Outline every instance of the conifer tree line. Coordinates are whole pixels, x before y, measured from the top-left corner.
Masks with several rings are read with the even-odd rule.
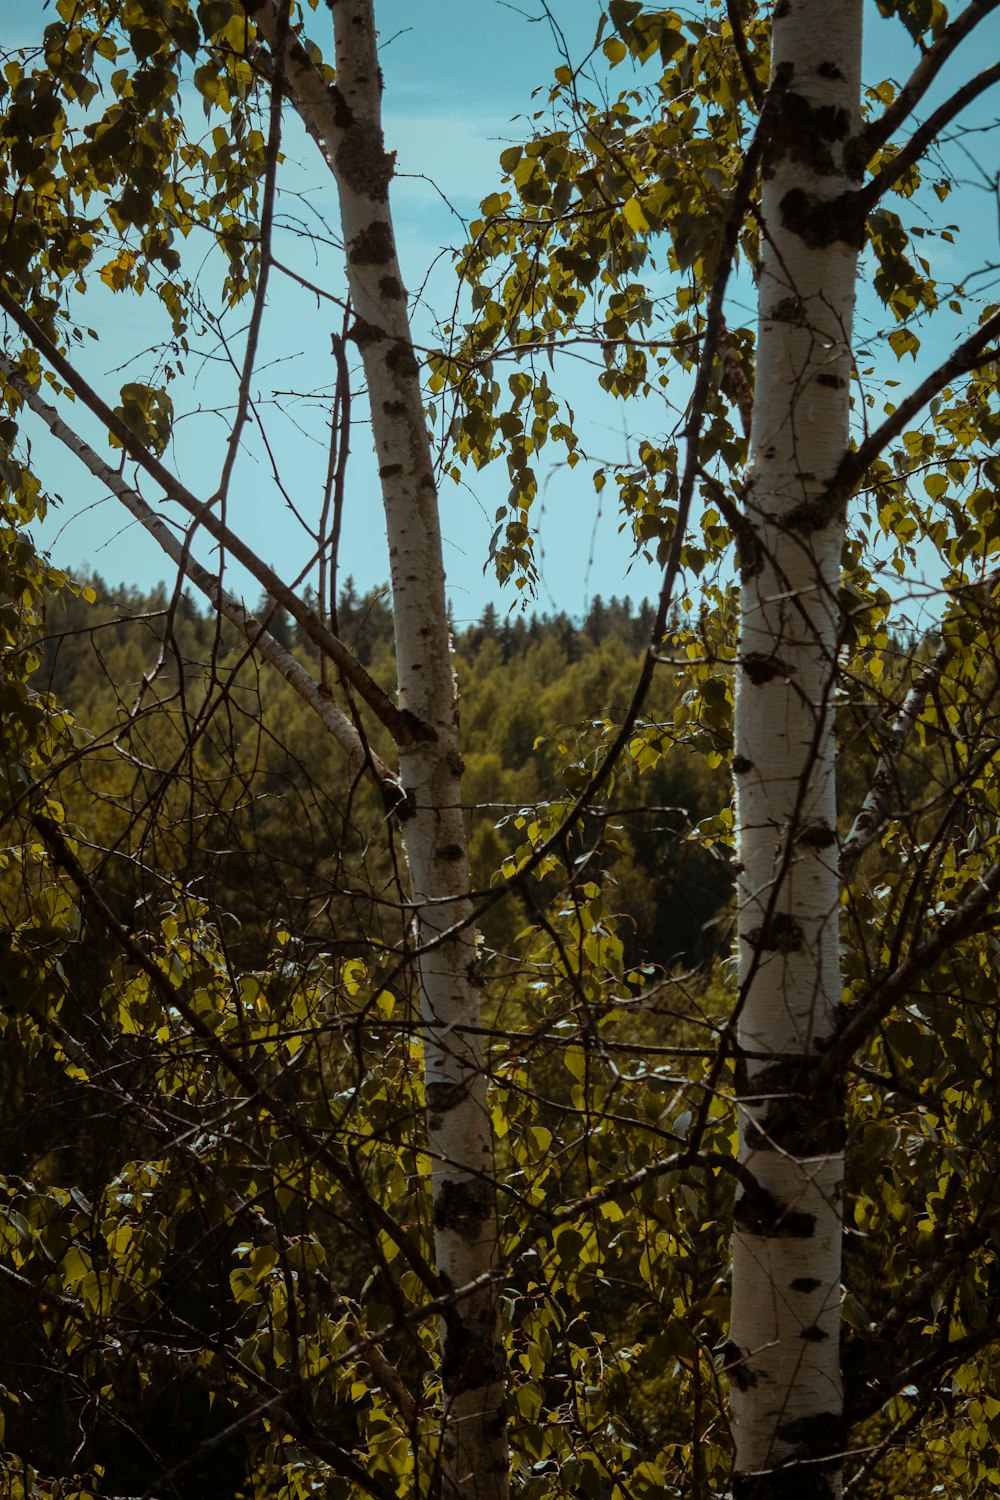
[[[996,1091],[998,932],[997,304],[969,192],[995,192],[996,0],[707,1],[677,12],[638,0],[595,2],[593,50],[575,58],[550,15],[559,61],[454,256],[457,295],[428,345],[414,334],[393,223],[395,156],[383,130],[379,0],[58,0],[30,45],[4,53],[0,94],[0,504],[0,1005],[0,1274],[3,1491],[12,1497],[354,1497],[501,1500],[992,1495],[1000,1482]],[[558,463],[664,570],[652,605],[594,602],[584,622],[536,618],[538,484]],[[172,582],[150,596],[67,576],[36,545],[58,449],[161,546]],[[510,481],[486,560],[514,602],[456,630],[449,615],[438,496],[495,465]],[[389,588],[360,598],[338,551],[361,443],[375,449]],[[326,375],[306,399],[270,383],[270,340],[289,297]],[[597,388],[645,429],[616,460],[577,418],[566,367],[582,360]],[[281,524],[299,526],[308,564],[289,580],[238,518],[250,473]],[[332,189],[336,217],[306,224],[293,168],[301,147]],[[143,347],[123,348],[142,298]],[[213,368],[210,410],[191,370]],[[884,77],[881,43],[907,70]]]

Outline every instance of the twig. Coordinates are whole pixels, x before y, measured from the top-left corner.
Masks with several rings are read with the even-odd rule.
[[[273,637],[262,623],[223,588],[217,576],[191,557],[163,519],[97,453],[64,422],[57,412],[31,387],[7,357],[0,354],[0,372],[30,408],[45,422],[51,432],[124,504],[186,576],[244,636],[251,647],[278,669],[296,692],[308,703],[357,768],[372,778],[388,810],[405,817],[407,807],[406,794],[397,777],[381,761],[362,738],[354,724],[335,704],[294,656]]]
[[[406,745],[429,737],[434,732],[417,720],[413,714],[399,708],[344,645],[262,559],[210,511],[214,501],[201,502],[157,459],[69,362],[32,317],[21,308],[7,290],[0,285],[0,307],[65,382],[68,387],[120,442],[127,455],[162,487],[167,497],[176,501],[263,585],[272,598],[286,609],[321,652],[327,653],[397,740],[397,744]]]

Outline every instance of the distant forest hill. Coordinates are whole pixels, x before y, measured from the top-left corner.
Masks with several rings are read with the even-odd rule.
[[[117,879],[126,905],[138,865],[193,882],[241,958],[253,962],[270,939],[280,910],[303,943],[351,948],[374,919],[387,943],[398,937],[383,907],[391,879],[386,852],[370,845],[369,788],[352,780],[338,747],[326,742],[314,717],[276,673],[252,660],[244,640],[186,593],[110,585],[96,575],[78,580],[97,595],[94,603],[69,592],[50,607],[36,682],[74,714],[76,747],[86,752],[59,776],[58,791],[71,820],[79,798],[105,807],[101,878]],[[474,882],[485,891],[498,877],[534,808],[569,799],[629,700],[654,617],[651,604],[595,597],[581,624],[564,614],[502,614],[487,604],[479,621],[454,633]],[[640,777],[624,766],[609,804],[596,807],[570,852],[600,884],[619,925],[629,961],[673,969],[705,964],[727,948],[731,871],[726,849],[702,833],[729,806],[728,778],[692,748],[671,672],[660,672],[645,717],[676,744]],[[377,681],[394,681],[391,607],[386,589],[360,593],[348,579],[338,599],[336,628]],[[516,900],[493,905],[483,920],[484,942],[497,955],[511,955],[526,916]],[[269,631],[306,661],[315,650],[282,609],[267,617]],[[372,743],[389,756],[378,725],[365,724]],[[167,828],[152,813],[166,802],[175,810]]]
[[[656,613],[648,599],[636,605],[630,598],[605,600],[596,594],[581,623],[564,612],[552,614],[512,610],[503,616],[491,602],[486,605],[478,622],[454,627],[456,650],[469,657],[487,640],[497,641],[505,661],[548,638],[556,639],[565,647],[567,661],[576,661],[583,652],[613,637],[638,653],[647,645]],[[80,587],[93,589],[103,629],[109,608],[124,620],[176,613],[183,621],[202,621],[201,637],[205,643],[216,639],[216,614],[187,589],[176,595],[164,582],[145,592],[129,584],[110,585],[97,572],[73,575]],[[338,597],[337,616],[340,634],[364,663],[369,663],[381,648],[392,642],[392,614],[387,585],[359,593],[352,577],[348,577]],[[283,608],[269,607],[266,595],[257,602],[255,614],[262,620],[267,616],[269,632],[289,648],[313,651],[311,643]],[[70,595],[64,602],[72,628],[90,630],[94,624],[93,605],[77,609]],[[306,587],[302,598],[312,610],[317,608],[316,592]]]

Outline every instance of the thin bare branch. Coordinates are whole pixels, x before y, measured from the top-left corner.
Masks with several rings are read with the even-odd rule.
[[[235,413],[229,437],[222,475],[216,500],[224,508],[250,407],[250,387],[255,366],[272,264],[271,251],[277,168],[281,147],[281,112],[283,76],[280,61],[272,79],[259,240],[260,263],[248,330]],[[282,0],[278,22],[279,32],[287,37],[290,0]]]
[[[807,529],[824,526],[830,513],[845,506],[850,496],[860,483],[869,467],[882,452],[931,401],[954,380],[1000,357],[1000,350],[989,348],[1000,336],[1000,311],[990,317],[900,403],[890,415],[853,451],[846,453],[826,493],[811,509],[809,515],[792,512],[787,519],[789,526],[801,525]]]
[[[202,503],[154,456],[122,419],[105,402],[58,349],[31,316],[24,311],[6,289],[0,285],[0,305],[39,354],[47,361],[78,398],[121,444],[126,454],[162,488],[167,497],[177,502],[264,586],[275,602],[286,609],[321,652],[326,653],[395,738],[397,744],[405,745],[427,738],[431,732],[410,713],[399,708],[346,647],[260,557],[211,512],[215,497]]]
[[[1000,62],[980,72],[958,89],[918,127],[907,141],[886,164],[854,197],[853,204],[860,219],[866,217],[878,202],[899,180],[909,168],[921,160],[929,146],[954,119],[972,102],[1000,82]]]
[[[826,1082],[842,1073],[852,1058],[876,1030],[880,1022],[902,1000],[924,975],[960,942],[977,930],[1000,893],[1000,860],[980,877],[965,900],[921,942],[912,946],[904,959],[890,972],[876,979],[851,1007],[846,1021],[810,1077],[810,1091],[819,1090]]]
[[[734,43],[741,69],[753,102],[758,109],[762,107],[765,95],[762,89],[748,49],[746,37],[738,5],[738,0],[727,0],[727,12],[733,36]]]
[[[890,727],[885,734],[881,750],[864,800],[842,845],[840,857],[840,877],[843,885],[849,884],[863,855],[878,835],[888,818],[888,801],[893,788],[898,782],[900,755],[934,686],[940,680],[950,656],[950,646],[943,642],[914,681]]]
[[[934,81],[945,63],[959,45],[980,22],[1000,6],[1000,0],[974,0],[952,21],[924,54],[906,83],[881,115],[869,122],[860,134],[859,151],[865,163],[884,145],[912,111]]]
[[[406,814],[406,796],[397,776],[378,758],[349,719],[295,657],[236,598],[223,588],[217,576],[193,558],[165,521],[92,449],[26,381],[8,358],[0,354],[0,372],[53,434],[121,501],[183,573],[217,609],[242,633],[251,647],[274,666],[318,716],[330,733],[343,749],[353,765],[366,774],[377,787],[387,809],[400,815]]]
[[[278,1099],[265,1080],[242,1059],[192,1005],[184,987],[173,983],[126,924],[117,916],[78,859],[61,828],[42,812],[34,812],[31,820],[54,863],[71,881],[82,901],[128,959],[147,977],[152,987],[167,1007],[172,1007],[235,1081],[296,1139],[309,1156],[323,1163],[354,1205],[391,1239],[424,1286],[434,1294],[440,1293],[441,1280],[408,1233],[376,1199],[371,1198],[349,1163],[345,1162],[331,1139],[322,1139]]]

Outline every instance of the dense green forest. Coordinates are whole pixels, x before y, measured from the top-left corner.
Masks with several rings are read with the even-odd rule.
[[[97,602],[67,593],[48,610],[38,678],[76,719],[75,743],[86,751],[58,787],[71,817],[86,804],[96,860],[128,901],[142,892],[130,875],[143,864],[166,875],[183,868],[190,892],[205,902],[240,963],[259,962],[280,922],[302,943],[343,951],[368,939],[380,892],[391,883],[390,855],[367,835],[375,806],[287,684],[261,671],[235,633],[182,594],[108,587],[97,578],[82,580]],[[517,611],[502,620],[490,606],[479,623],[454,634],[455,669],[462,686],[461,714],[471,848],[477,888],[489,888],[537,807],[571,793],[606,728],[621,716],[651,623],[652,606],[596,598],[583,624]],[[699,965],[728,948],[725,908],[731,885],[728,854],[697,831],[728,802],[725,789],[691,747],[675,689],[665,675],[647,712],[678,752],[660,760],[638,797],[625,781],[585,836],[596,876],[621,910],[628,961],[668,968]],[[385,589],[359,597],[349,582],[338,604],[340,630],[378,680],[391,675],[392,621]],[[507,903],[486,916],[485,941],[498,951],[511,946],[519,921],[516,907]],[[271,617],[269,629],[288,645],[308,653],[309,643],[287,618]],[[578,722],[583,703],[592,720]],[[164,821],[163,802],[176,810]]]
[[[51,599],[32,645],[36,685],[64,710],[62,740],[45,782],[87,878],[122,924],[117,936],[28,843],[0,881],[8,946],[1,1156],[14,1190],[6,1232],[30,1232],[34,1253],[17,1252],[25,1279],[4,1282],[0,1382],[8,1391],[7,1440],[14,1451],[43,1455],[49,1472],[90,1472],[95,1493],[166,1493],[253,1497],[310,1491],[311,1465],[264,1450],[231,1417],[244,1400],[212,1350],[232,1343],[265,1383],[284,1378],[288,1316],[272,1250],[245,1238],[248,1188],[277,1225],[324,1347],[337,1339],[322,1308],[364,1306],[371,1326],[392,1322],[397,1245],[318,1164],[300,1161],[280,1122],[266,1169],[237,1123],[255,1104],[232,1095],[185,1027],[157,999],[121,934],[136,934],[252,1059],[287,1110],[370,1158],[361,1176],[415,1230],[427,1208],[399,1171],[420,1173],[419,1084],[413,1069],[411,972],[396,961],[409,942],[392,841],[370,837],[382,816],[373,789],[351,776],[288,688],[183,592],[112,589],[93,577]],[[586,1199],[596,1171],[637,1182],[706,1105],[708,1137],[724,1144],[732,1127],[714,1052],[725,1025],[733,935],[730,802],[718,769],[726,735],[683,701],[683,683],[662,673],[634,745],[644,769],[624,765],[612,791],[560,855],[574,882],[541,873],[522,895],[484,911],[480,960],[488,994],[499,1174],[531,1203]],[[539,1473],[603,1496],[601,1470],[635,1451],[671,1452],[706,1483],[727,1465],[705,1351],[724,1349],[729,1186],[721,1176],[687,1224],[676,1216],[653,1173],[626,1213],[613,1192],[567,1223],[516,1275],[514,1429]],[[584,621],[494,612],[455,634],[474,880],[483,895],[579,783],[622,709],[649,620],[649,606],[596,599]],[[938,1075],[962,1116],[953,1150],[972,1161],[984,1138],[965,1097],[987,1040],[915,1012],[893,1025],[892,1084],[881,1111],[859,1096],[854,1124],[866,1143],[851,1190],[860,1225],[918,1217],[926,1192],[922,1163],[926,1078]],[[871,1330],[892,1327],[899,1357],[919,1364],[920,1329],[901,1327],[894,1286],[919,1286],[935,1235],[889,1283],[864,1231],[848,1242],[850,1361],[873,1393],[894,1379]],[[384,1420],[356,1383],[312,1388],[292,1425],[313,1443],[317,1425],[349,1449]],[[339,603],[339,627],[374,673],[388,668],[393,628],[384,590],[361,597],[348,584]],[[844,705],[844,795],[858,797],[873,763],[870,715]],[[938,738],[907,769],[913,789],[948,783],[947,745]],[[410,1384],[429,1378],[426,1345],[395,1334],[386,1347]],[[912,1141],[912,1178],[880,1175],[889,1135]],[[894,679],[897,662],[934,651],[887,638],[884,679]],[[217,1121],[211,1195],[197,1179]],[[970,1183],[955,1174],[940,1186],[950,1208]],[[272,618],[271,629],[308,654],[290,621]],[[660,1468],[637,1475],[636,1493],[656,1492]],[[184,1157],[185,1132],[199,1141],[200,1158]],[[90,1309],[74,1334],[75,1298]],[[276,1462],[289,1488],[273,1491]],[[993,1280],[975,1294],[985,1310]]]
[[[300,1062],[287,1006],[310,971],[337,979],[378,966],[407,942],[392,842],[370,837],[381,816],[372,790],[354,778],[287,685],[261,668],[234,634],[182,592],[110,589],[96,576],[52,599],[35,642],[36,684],[66,711],[69,728],[46,789],[75,836],[78,859],[127,929],[143,932],[148,918],[182,939],[188,922],[209,967],[268,985],[274,1034]],[[672,747],[644,776],[641,794],[625,770],[610,803],[598,806],[564,857],[581,861],[572,915],[559,878],[540,878],[524,905],[506,901],[485,912],[481,964],[509,1026],[532,1024],[532,987],[554,998],[553,954],[537,941],[537,919],[557,897],[554,919],[581,946],[553,1023],[560,1044],[590,1035],[589,1008],[614,1014],[614,999],[573,995],[574,969],[616,972],[626,1020],[616,1045],[650,1059],[639,1116],[622,1082],[619,1121],[651,1118],[651,1142],[634,1159],[641,1164],[661,1130],[659,1108],[676,1108],[674,1075],[659,1083],[656,1057],[707,1056],[713,966],[732,946],[730,853],[719,815],[728,801],[702,734],[687,723],[677,688],[664,676],[647,725]],[[101,1085],[100,1069],[42,1045],[29,1020],[55,1003],[64,1026],[99,1056],[108,1044],[97,1032],[123,974],[120,946],[29,858],[0,879],[5,928],[15,936],[5,1004],[29,1024],[6,1032],[0,1158],[13,1179],[51,1186],[56,1202],[31,1201],[58,1246],[79,1246],[81,1274],[101,1218],[150,1147],[135,1111]],[[584,621],[485,611],[481,622],[454,634],[454,663],[461,680],[467,814],[475,883],[487,893],[525,838],[525,828],[573,792],[623,705],[650,622],[651,606],[595,599]],[[209,1448],[191,1472],[221,1495],[241,1494],[247,1455],[241,1443],[213,1445],[221,1423],[195,1378],[140,1382],[110,1416],[88,1417],[74,1366],[52,1366],[43,1305],[5,1285],[7,1343],[0,1353],[0,1382],[17,1402],[6,1414],[13,1449],[45,1454],[52,1470],[82,1458],[104,1464],[110,1490],[141,1493],[159,1471]],[[181,1328],[210,1343],[212,1319],[240,1317],[229,1287],[236,1232],[204,1219],[205,1205],[171,1223],[157,1212],[155,1289],[132,1292],[166,1336]],[[582,1081],[535,1042],[548,1103],[534,1099],[535,1069],[523,1071],[514,1128],[526,1132],[533,1172],[539,1169]],[[338,605],[340,629],[375,675],[391,666],[392,621],[384,590],[359,597],[349,582]],[[339,1211],[320,1237],[341,1293],[361,1297],[369,1274],[369,1229],[343,1224]],[[137,1072],[125,1087],[137,1088],[151,1010],[146,996],[111,1025]],[[613,1340],[625,1338],[631,1300],[623,1281],[600,1316]],[[655,1422],[656,1382],[629,1395],[638,1421]],[[311,1224],[310,1194],[285,1209],[286,1234]],[[586,1179],[569,1143],[562,1189],[584,1191]],[[287,619],[271,618],[270,630],[302,651],[310,648]],[[40,990],[31,975],[48,943],[56,960]],[[351,1075],[373,1042],[369,1037],[339,1064]],[[584,702],[597,710],[579,722]]]
[[[0,68],[0,1500],[938,1500],[985,1500],[1000,1493],[1000,311],[995,290],[997,0],[699,0],[676,11],[642,0],[413,5],[375,0],[59,0],[12,15]],[[573,498],[561,549],[615,526],[623,555],[660,571],[653,602],[595,599],[582,620],[537,615],[550,484]],[[39,542],[62,493],[131,518],[172,582],[150,592],[67,576]],[[449,609],[445,557],[462,557],[440,496],[448,485],[493,534],[470,552],[516,605],[459,625]],[[386,538],[386,589],[341,587],[356,525]],[[441,232],[413,208],[425,187]]]

